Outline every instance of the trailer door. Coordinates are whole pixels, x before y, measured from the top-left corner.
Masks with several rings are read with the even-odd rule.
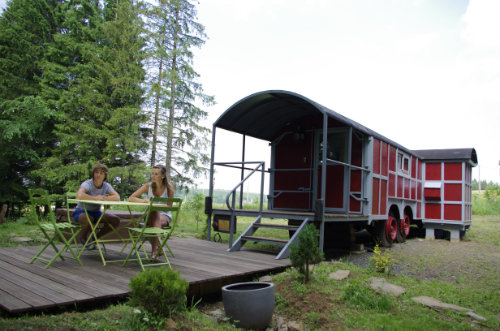
[[[326,181],[325,211],[331,212],[346,213],[348,206],[348,193],[349,189],[348,185],[349,181],[349,140],[349,128],[332,128],[328,130],[327,145],[327,158]],[[321,197],[322,168],[323,138],[322,131],[317,131],[316,135],[315,160],[316,158],[315,173],[316,182],[315,195],[315,200]]]

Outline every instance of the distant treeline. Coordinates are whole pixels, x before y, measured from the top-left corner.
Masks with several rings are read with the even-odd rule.
[[[228,190],[215,189],[213,193],[213,204],[226,204],[226,198],[230,191]],[[243,204],[254,204],[259,203],[259,193],[243,193]],[[207,189],[194,189],[186,193],[179,193],[184,196],[188,201],[191,197],[197,195],[201,195],[204,197],[208,196],[209,190]],[[236,195],[236,202],[239,203],[240,199],[239,191]],[[266,196],[264,196],[264,202],[267,202]]]

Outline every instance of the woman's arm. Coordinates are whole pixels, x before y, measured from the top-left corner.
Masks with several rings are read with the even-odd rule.
[[[150,183],[147,183],[143,185],[131,195],[128,199],[129,202],[140,202],[149,203],[149,199],[148,198],[144,199],[140,198],[142,194],[148,192]]]

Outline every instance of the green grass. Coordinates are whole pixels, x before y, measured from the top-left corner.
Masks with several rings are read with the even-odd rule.
[[[487,243],[500,247],[500,215],[489,215],[487,216],[473,216],[473,220],[471,226],[470,231],[468,231],[466,236],[466,240],[472,240],[476,242]]]

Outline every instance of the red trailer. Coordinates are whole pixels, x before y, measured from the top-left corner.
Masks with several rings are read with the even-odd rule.
[[[320,245],[322,249],[335,246],[337,242],[350,242],[353,231],[367,229],[383,246],[389,246],[396,241],[404,241],[409,232],[411,223],[426,227],[426,237],[434,239],[434,229],[450,230],[452,239],[458,239],[471,224],[471,168],[478,164],[475,149],[424,150],[412,151],[356,122],[295,93],[284,91],[266,91],[253,94],[237,102],[223,113],[213,125],[212,154],[209,195],[206,199],[206,212],[208,216],[208,241],[213,218],[217,220],[217,227],[225,221],[230,235],[229,250],[238,250],[248,241],[263,241],[283,246],[277,258],[288,257],[290,245],[296,241],[299,233],[307,223],[314,222],[320,230]],[[243,154],[242,160],[223,162],[214,162],[217,128],[268,141],[271,147],[270,167],[266,168],[265,161],[246,161]],[[226,208],[214,209],[212,205],[214,179],[216,167],[231,167],[241,169],[242,179],[227,197]],[[261,175],[260,208],[256,210],[244,209],[241,203],[236,201],[236,194],[248,178],[257,174]],[[292,234],[289,241],[255,236],[255,232],[264,227],[288,230]],[[238,216],[252,216],[255,220],[233,243],[233,234]],[[277,218],[290,220],[287,226],[263,222]],[[264,195],[264,183],[265,173],[269,179],[269,194]],[[267,198],[267,209],[262,208]],[[246,139],[242,139],[244,152]]]

